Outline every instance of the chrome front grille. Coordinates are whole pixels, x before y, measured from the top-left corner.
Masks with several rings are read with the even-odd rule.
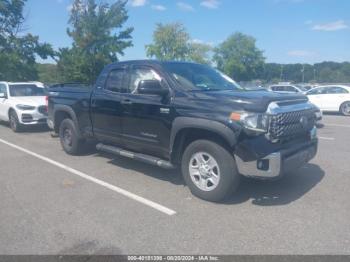
[[[286,113],[282,113],[277,115],[271,116],[269,126],[269,133],[272,139],[277,139],[304,134],[310,131],[314,127],[316,119],[315,114],[313,110],[305,110],[301,111],[298,111]]]
[[[271,105],[269,113],[268,135],[271,140],[288,140],[291,138],[300,137],[305,135],[309,133],[315,125],[316,123],[315,107],[311,103],[306,102],[306,103],[291,104],[285,105],[281,105],[274,103]]]

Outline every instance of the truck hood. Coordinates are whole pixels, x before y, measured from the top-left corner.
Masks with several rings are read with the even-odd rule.
[[[22,104],[22,105],[37,106],[46,105],[45,96],[27,96],[25,97],[11,97],[11,103],[15,105]]]
[[[196,92],[194,96],[198,99],[207,99],[211,100],[214,99],[217,103],[224,104],[234,104],[237,106],[242,107],[243,110],[255,112],[265,112],[268,106],[271,102],[275,102],[291,100],[296,100],[305,99],[306,102],[308,99],[305,95],[301,94],[284,94],[272,92],[264,90],[244,91],[225,90],[223,91],[218,91]]]

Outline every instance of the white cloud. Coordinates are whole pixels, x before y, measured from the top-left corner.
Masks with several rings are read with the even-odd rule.
[[[315,52],[304,50],[292,50],[288,52],[288,56],[297,57],[313,57],[317,54]]]
[[[136,7],[140,7],[145,5],[147,1],[148,0],[131,0],[130,2],[131,6]]]
[[[336,31],[348,28],[348,25],[342,20],[332,22],[323,24],[317,24],[312,27],[312,30],[323,31]]]
[[[202,44],[207,45],[213,47],[216,45],[212,42],[207,42],[200,39],[192,39],[191,42],[195,44]]]
[[[157,11],[165,11],[167,8],[165,6],[161,5],[152,5],[151,8]]]
[[[215,9],[218,8],[218,7],[220,3],[218,0],[205,0],[201,2],[200,5],[207,8],[211,9]]]
[[[313,22],[312,20],[308,20],[304,22],[306,25],[310,25],[314,23]]]
[[[183,11],[194,11],[194,8],[190,5],[186,3],[182,2],[177,2],[177,7]]]

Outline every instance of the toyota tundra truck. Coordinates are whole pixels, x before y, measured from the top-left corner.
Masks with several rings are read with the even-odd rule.
[[[298,168],[309,162],[317,153],[318,142],[315,125],[315,106],[309,102],[307,96],[300,94],[282,94],[261,90],[249,91],[241,87],[228,76],[210,66],[184,62],[177,62],[141,60],[114,63],[105,67],[93,87],[64,84],[53,86],[49,89],[48,106],[48,124],[58,136],[65,152],[74,155],[80,154],[88,140],[95,141],[97,150],[151,164],[168,169],[179,167],[187,185],[194,195],[207,201],[221,201],[237,189],[241,176],[267,180],[278,179],[291,171],[296,172]]]

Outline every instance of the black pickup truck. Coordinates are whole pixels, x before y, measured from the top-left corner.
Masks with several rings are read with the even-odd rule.
[[[50,88],[48,100],[48,124],[59,136],[63,149],[69,154],[79,154],[87,141],[91,139],[97,142],[98,150],[134,159],[166,168],[180,167],[186,183],[194,195],[209,201],[220,201],[238,187],[240,175],[263,179],[275,179],[305,164],[316,155],[318,142],[315,125],[315,108],[304,95],[294,94],[279,94],[262,90],[249,91],[242,88],[226,75],[208,66],[183,62],[166,62],[142,60],[115,63],[106,67],[100,75],[94,87],[82,87],[70,85],[55,86]]]

